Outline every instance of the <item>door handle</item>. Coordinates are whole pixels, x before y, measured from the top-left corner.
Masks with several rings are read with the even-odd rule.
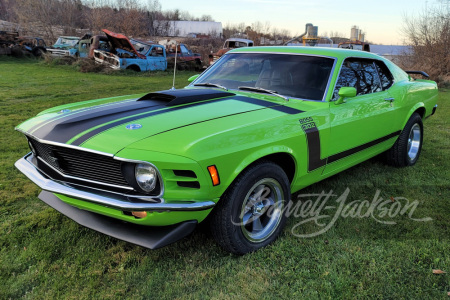
[[[392,104],[395,99],[396,98],[390,97],[389,98],[385,98],[384,100],[389,102],[390,103],[390,107],[391,107],[394,105]]]

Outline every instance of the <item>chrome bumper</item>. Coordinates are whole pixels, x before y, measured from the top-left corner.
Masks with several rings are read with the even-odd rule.
[[[42,174],[27,158],[31,155],[29,154],[18,160],[15,164],[16,168],[42,189],[49,192],[59,194],[93,203],[123,211],[198,211],[210,209],[216,204],[212,201],[198,202],[168,203],[164,203],[164,200],[160,198],[152,198],[146,201],[135,198],[131,198],[124,195],[95,190],[90,188],[77,188],[61,183],[55,181]]]

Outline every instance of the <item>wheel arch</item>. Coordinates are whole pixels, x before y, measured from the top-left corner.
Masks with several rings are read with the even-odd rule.
[[[418,113],[422,119],[422,121],[425,117],[426,115],[426,109],[424,103],[420,102],[419,102],[411,108],[407,115],[407,116],[403,122],[401,129],[403,130],[403,129],[408,121],[414,113]]]
[[[227,180],[226,184],[227,188],[221,196],[222,196],[239,176],[241,174],[253,166],[263,161],[269,161],[274,163],[280,166],[286,174],[291,185],[295,177],[297,162],[292,154],[292,151],[289,151],[287,147],[284,147],[283,151],[273,152],[273,147],[271,154],[268,149],[263,152],[258,152],[259,155],[255,154],[248,157],[241,162],[234,171],[232,176]]]
[[[138,65],[134,64],[127,66],[126,70],[127,69],[128,70],[132,70],[138,72],[142,71],[141,70],[141,69]]]

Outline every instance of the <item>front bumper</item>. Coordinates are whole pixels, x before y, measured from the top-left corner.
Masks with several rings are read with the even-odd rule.
[[[74,187],[63,183],[57,182],[47,177],[38,170],[30,160],[31,154],[29,154],[18,160],[15,164],[16,168],[42,189],[46,191],[93,203],[122,211],[142,211],[155,212],[178,211],[201,211],[211,209],[215,204],[213,201],[172,203],[166,203],[164,199],[160,198],[153,198],[145,200],[141,200],[137,198],[132,198],[124,195],[101,191],[85,187]]]

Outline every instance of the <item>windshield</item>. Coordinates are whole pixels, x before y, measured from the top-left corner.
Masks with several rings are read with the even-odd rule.
[[[135,40],[131,40],[131,44],[133,45],[137,52],[139,52],[141,54],[146,55],[149,50],[151,47],[151,45],[145,44]]]
[[[71,39],[60,37],[59,37],[55,44],[56,45],[61,45],[74,46],[78,41],[78,39]]]
[[[262,53],[233,53],[226,55],[213,65],[210,70],[196,80],[195,84],[209,83],[223,86],[229,89],[237,89],[242,86],[249,87],[255,87],[270,90],[288,97],[298,98],[312,100],[323,100],[327,85],[334,62],[334,59],[330,58],[305,55]]]

